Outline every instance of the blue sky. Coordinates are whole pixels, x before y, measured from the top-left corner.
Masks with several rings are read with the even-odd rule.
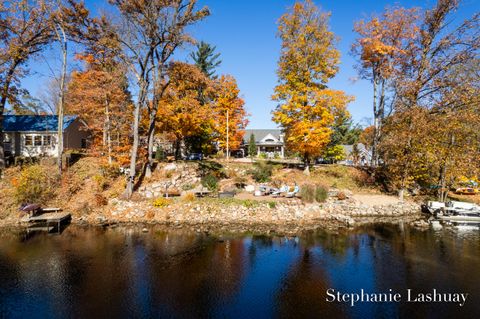
[[[209,6],[212,15],[191,29],[190,33],[198,40],[202,40],[216,46],[223,62],[217,73],[233,75],[237,80],[248,111],[251,114],[249,128],[275,128],[276,124],[271,121],[271,112],[277,104],[269,99],[277,82],[276,73],[280,42],[276,37],[277,19],[296,1],[288,0],[199,0],[199,6]],[[366,124],[372,118],[372,90],[369,82],[363,80],[351,81],[358,76],[354,69],[355,61],[349,53],[351,45],[356,37],[353,28],[354,21],[366,17],[375,12],[380,13],[386,5],[401,5],[407,7],[431,7],[437,2],[432,0],[422,1],[347,0],[343,1],[328,0],[320,1],[313,1],[324,10],[331,12],[330,25],[332,30],[340,39],[338,47],[341,53],[340,73],[328,84],[331,88],[343,90],[357,99],[348,108],[355,122]],[[25,80],[24,85],[35,95],[41,87],[41,82],[45,80],[48,70],[42,65],[42,60],[38,60],[37,75]],[[464,0],[455,18],[461,21],[476,12],[480,11],[480,0]],[[90,0],[86,3],[93,11],[104,6],[103,1]],[[177,59],[184,60],[191,47],[187,47],[184,52],[177,55]],[[57,60],[53,51],[48,60]]]

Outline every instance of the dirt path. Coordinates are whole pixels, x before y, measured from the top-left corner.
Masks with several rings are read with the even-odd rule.
[[[399,200],[397,196],[393,196],[380,194],[354,194],[352,197],[357,201],[365,205],[384,205],[395,204],[399,202]]]

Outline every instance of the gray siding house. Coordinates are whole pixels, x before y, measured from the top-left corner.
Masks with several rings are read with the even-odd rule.
[[[248,145],[250,140],[250,136],[253,134],[255,138],[255,142],[257,147],[257,156],[262,153],[265,153],[268,158],[272,158],[276,155],[280,157],[280,158],[284,158],[285,152],[284,135],[280,129],[252,129],[250,130],[245,130],[242,147],[245,151],[245,154],[248,155]]]
[[[57,130],[58,124],[58,116],[52,115],[5,115],[3,123],[4,139],[4,147],[6,157],[29,157],[48,156],[53,157],[57,156],[58,148],[58,134]],[[87,124],[76,115],[64,116],[63,131],[64,129],[63,143],[65,149],[75,149],[86,148],[89,137],[90,136]]]

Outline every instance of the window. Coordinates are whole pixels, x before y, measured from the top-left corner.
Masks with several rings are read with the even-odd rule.
[[[34,145],[37,146],[41,146],[42,144],[42,136],[38,135],[34,136]]]
[[[44,135],[43,138],[43,145],[46,146],[50,146],[52,144],[51,135]]]
[[[25,146],[29,146],[33,145],[32,140],[32,136],[30,135],[25,135]]]

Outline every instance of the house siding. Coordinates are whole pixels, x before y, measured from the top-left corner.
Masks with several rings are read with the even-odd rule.
[[[86,127],[78,117],[74,122],[70,124],[64,132],[64,148],[71,149],[77,149],[82,148],[82,139],[89,140],[89,133]]]
[[[56,157],[58,154],[58,132],[56,131],[16,131],[4,132],[9,135],[11,140],[10,147],[13,156],[34,157],[41,156]],[[64,149],[77,149],[82,147],[82,139],[88,140],[90,135],[86,124],[81,119],[77,118],[67,126],[64,131]],[[41,145],[35,145],[35,139],[40,137]],[[27,135],[31,140],[31,145],[26,145]],[[45,144],[48,140],[47,136],[50,136],[50,144]]]

